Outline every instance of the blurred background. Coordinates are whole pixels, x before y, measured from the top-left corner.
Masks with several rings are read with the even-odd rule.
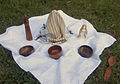
[[[85,84],[120,84],[120,43],[120,0],[0,0],[0,34],[4,33],[8,27],[18,25],[20,25],[24,23],[24,16],[27,15],[28,17],[29,18],[35,16],[40,16],[49,13],[53,10],[62,10],[67,14],[77,19],[81,19],[83,18],[87,20],[91,23],[92,23],[98,32],[102,32],[107,33],[111,35],[118,40],[110,47],[104,50],[104,51],[100,57],[100,58],[102,61],[98,68],[89,76],[85,82]],[[0,84],[40,84],[38,80],[34,78],[32,74],[24,71],[17,65],[12,57],[11,52],[4,48],[0,45]],[[107,61],[110,56],[115,56],[116,58],[116,63],[112,68],[112,73],[110,78],[108,81],[104,81],[104,75],[105,71],[108,66],[108,62]]]

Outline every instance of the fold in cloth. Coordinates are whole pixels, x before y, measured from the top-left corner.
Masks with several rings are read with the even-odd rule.
[[[89,75],[97,68],[101,61],[99,57],[102,53],[105,48],[111,46],[116,40],[111,36],[105,33],[101,33],[96,31],[96,30],[92,25],[91,23],[84,19],[79,20],[71,17],[64,13],[63,11],[59,10],[60,15],[64,18],[64,21],[67,29],[73,32],[74,34],[69,36],[68,40],[65,43],[59,44],[62,48],[63,50],[63,56],[57,60],[50,58],[47,51],[51,45],[52,44],[44,44],[40,43],[35,40],[29,41],[26,40],[25,35],[25,30],[24,25],[16,26],[14,26],[7,28],[6,32],[0,35],[0,44],[12,52],[12,55],[15,61],[23,70],[31,72],[41,83],[42,84],[83,84]],[[39,31],[43,24],[45,24],[49,15],[50,14],[45,14],[47,15],[33,17],[29,19],[30,26],[33,38],[35,38],[39,33]],[[93,56],[89,58],[84,58],[79,55],[77,49],[82,45],[89,45],[93,50]],[[24,57],[20,55],[19,54],[19,49],[26,45],[31,45],[35,48],[35,52],[29,56],[28,57]],[[86,39],[83,39],[77,38],[77,36],[81,27],[84,23],[87,27],[88,33]]]

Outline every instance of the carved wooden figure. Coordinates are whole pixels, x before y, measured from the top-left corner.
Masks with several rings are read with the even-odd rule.
[[[33,40],[30,28],[29,23],[29,19],[28,21],[27,16],[25,16],[24,21],[25,29],[26,35],[26,39],[29,40]]]

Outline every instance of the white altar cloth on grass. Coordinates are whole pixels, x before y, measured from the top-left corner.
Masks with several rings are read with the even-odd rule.
[[[12,52],[12,55],[15,61],[23,70],[28,71],[34,75],[41,83],[42,84],[83,84],[89,75],[97,68],[101,61],[99,57],[102,53],[104,49],[112,45],[116,40],[111,36],[105,33],[101,33],[96,31],[92,24],[87,21],[88,20],[83,19],[79,20],[80,19],[75,19],[69,16],[62,11],[60,9],[59,12],[63,18],[65,23],[66,27],[74,33],[72,36],[71,34],[69,38],[65,43],[59,44],[62,48],[63,50],[63,56],[57,60],[50,58],[47,51],[50,46],[53,46],[50,44],[44,44],[40,43],[35,40],[29,41],[26,40],[24,24],[23,24],[19,26],[14,26],[7,28],[6,32],[0,35],[0,44]],[[49,14],[47,14],[45,15],[33,17],[29,19],[30,26],[33,37],[34,39],[39,33],[39,31],[43,24],[45,24],[47,20]],[[84,58],[79,55],[77,49],[82,45],[88,45],[92,47],[94,52],[93,51],[93,56],[89,58]],[[29,56],[28,57],[24,57],[20,55],[19,54],[19,49],[26,45],[31,45],[35,48],[35,52]],[[78,39],[77,36],[81,27],[84,23],[87,27],[88,31],[87,37],[85,40],[81,39]]]

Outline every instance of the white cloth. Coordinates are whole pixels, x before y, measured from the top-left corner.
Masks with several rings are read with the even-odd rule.
[[[25,31],[24,24],[23,24],[19,26],[14,26],[7,28],[6,32],[0,35],[0,44],[4,47],[13,52],[12,53],[12,54],[15,61],[23,70],[31,72],[41,83],[42,84],[83,84],[84,82],[91,73],[97,68],[101,61],[99,57],[102,53],[105,48],[111,46],[116,40],[111,36],[105,33],[101,33],[96,31],[92,24],[87,21],[88,20],[82,19],[81,20],[75,19],[65,14],[63,11],[59,10],[59,12],[63,18],[67,28],[73,32],[74,34],[69,36],[69,38],[65,43],[59,44],[62,47],[63,51],[63,56],[57,60],[50,58],[47,51],[50,46],[53,46],[50,44],[43,44],[38,42],[34,40],[30,41],[27,41],[25,35]],[[30,26],[32,33],[34,39],[39,33],[39,31],[43,24],[45,24],[47,20],[49,14],[45,14],[47,15],[33,17],[29,19]],[[88,58],[84,58],[79,55],[77,50],[81,45],[85,45],[84,44],[88,45],[92,47],[94,52],[92,57]],[[20,55],[19,54],[19,49],[26,45],[30,45],[34,46],[35,50],[35,52],[29,56],[28,57],[24,57]],[[88,31],[87,38],[85,39],[78,39],[77,36],[81,27],[84,23],[87,27]]]

